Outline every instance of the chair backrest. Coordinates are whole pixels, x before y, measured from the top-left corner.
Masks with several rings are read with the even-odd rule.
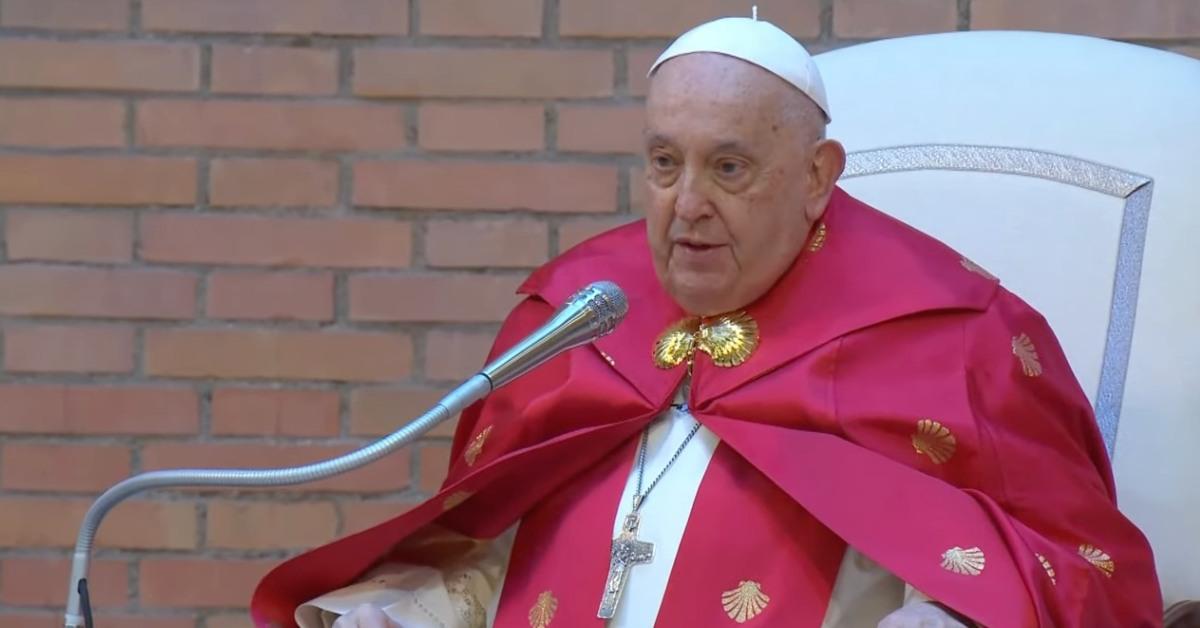
[[[992,273],[1046,316],[1095,408],[1114,466],[1121,509],[1147,534],[1153,544],[1166,602],[1200,598],[1200,62],[1177,54],[1089,37],[1029,32],[962,32],[884,40],[817,55],[832,105],[830,136],[843,141],[850,155],[842,185],[853,194],[952,245]]]

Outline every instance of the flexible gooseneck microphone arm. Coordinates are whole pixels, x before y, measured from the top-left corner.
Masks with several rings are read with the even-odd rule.
[[[353,452],[325,461],[299,466],[275,469],[184,469],[147,472],[124,480],[104,492],[87,511],[75,545],[65,618],[65,628],[92,627],[87,600],[87,575],[96,533],[107,512],[128,497],[147,490],[171,487],[266,487],[299,484],[320,480],[362,467],[416,440],[431,429],[502,386],[561,353],[611,332],[627,313],[628,303],[620,289],[610,282],[595,282],[572,296],[549,321],[451,392],[424,414],[386,437]]]

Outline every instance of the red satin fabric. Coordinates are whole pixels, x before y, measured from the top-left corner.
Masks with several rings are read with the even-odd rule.
[[[689,402],[698,419],[721,437],[720,457],[703,482],[660,613],[659,625],[715,625],[728,618],[710,597],[731,588],[732,555],[703,556],[739,511],[761,531],[740,551],[790,558],[762,564],[773,601],[758,625],[815,625],[823,614],[833,576],[829,565],[848,543],[932,597],[990,626],[1132,627],[1161,625],[1161,599],[1148,542],[1116,508],[1112,475],[1090,407],[1044,319],[994,281],[970,270],[951,249],[838,191],[826,211],[827,239],[822,249],[805,252],[769,293],[747,309],[760,325],[761,346],[744,365],[718,369],[701,353],[695,363]],[[512,313],[497,339],[494,356],[536,328],[570,294],[593,280],[613,279],[630,297],[630,314],[615,333],[562,356],[502,389],[462,415],[449,476],[440,494],[406,514],[283,563],[260,583],[251,605],[257,625],[292,625],[292,610],[300,603],[346,584],[375,563],[399,552],[410,534],[435,521],[476,537],[492,537],[522,519],[501,607],[502,626],[527,626],[530,597],[551,589],[561,605],[552,626],[589,625],[603,580],[617,496],[628,471],[628,452],[639,431],[666,407],[685,369],[655,368],[650,349],[659,332],[684,315],[657,284],[640,224],[614,230],[574,249],[534,273],[521,289],[529,298]],[[937,420],[955,436],[954,454],[940,464],[915,449],[912,438],[921,419]],[[981,549],[987,566],[976,576],[943,569],[942,553],[953,547]],[[1011,346],[1021,333],[1036,347],[1041,373],[1029,377]],[[1116,564],[1110,576],[1079,556],[1082,544],[1101,548]],[[493,429],[473,466],[463,459],[463,450],[486,426]],[[467,491],[474,495],[445,513],[446,498]],[[724,513],[713,507],[725,498],[738,506]],[[1053,566],[1053,582],[1037,555]],[[774,603],[791,597],[804,604]]]

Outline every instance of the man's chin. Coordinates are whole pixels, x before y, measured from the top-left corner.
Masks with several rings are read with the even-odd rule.
[[[714,277],[697,276],[684,279],[671,281],[668,287],[668,291],[676,303],[688,314],[694,316],[710,316],[724,313],[738,308],[731,300],[731,290],[726,287],[725,283]]]

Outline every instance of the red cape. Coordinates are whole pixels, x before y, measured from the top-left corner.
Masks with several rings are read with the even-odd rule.
[[[758,624],[818,625],[846,542],[928,595],[989,626],[1161,626],[1161,598],[1148,542],[1117,509],[1111,470],[1094,417],[1053,333],[1040,315],[950,248],[837,190],[823,219],[828,231],[822,247],[810,246],[770,292],[747,309],[760,326],[761,345],[744,365],[720,369],[698,353],[688,399],[694,415],[722,439],[696,500],[660,611],[658,625],[728,625],[719,597],[752,579],[772,598]],[[255,624],[291,626],[297,605],[350,583],[381,559],[404,557],[404,541],[433,522],[478,538],[490,538],[521,520],[496,626],[528,625],[528,611],[547,593],[556,600],[555,626],[602,626],[595,614],[607,569],[613,517],[638,433],[669,404],[685,368],[658,369],[650,357],[655,337],[684,315],[657,282],[641,222],[600,235],[536,270],[519,290],[528,297],[511,313],[497,337],[493,357],[533,331],[572,293],[594,280],[613,280],[628,294],[631,312],[613,334],[556,358],[470,408],[459,421],[448,478],[438,495],[403,515],[289,560],[264,577],[253,597]]]

